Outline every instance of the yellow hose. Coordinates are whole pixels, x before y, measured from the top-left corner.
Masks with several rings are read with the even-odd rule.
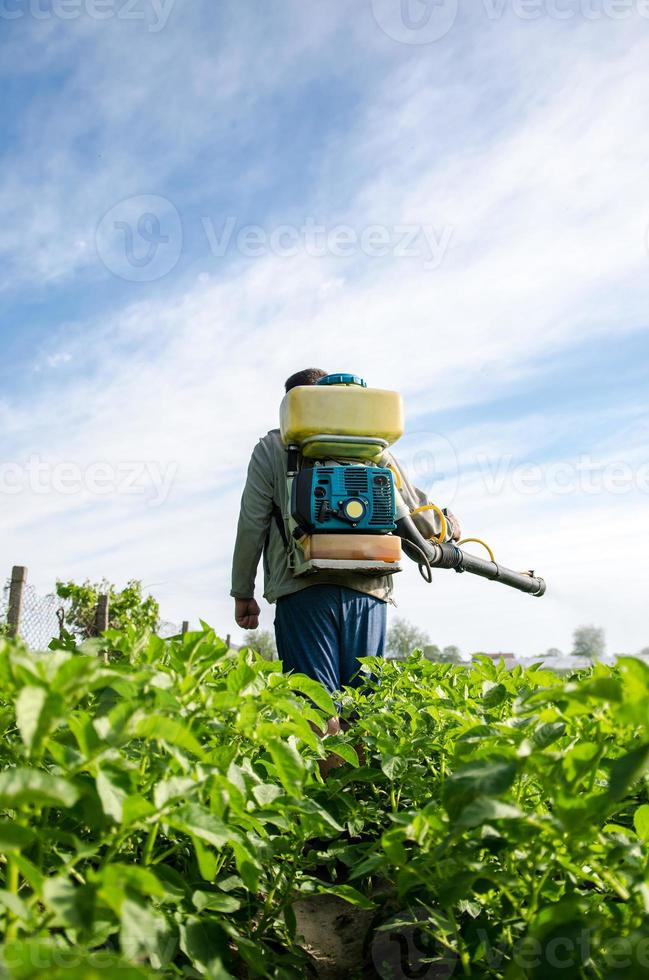
[[[428,504],[419,507],[412,511],[409,516],[413,517],[420,513],[431,510],[435,512],[441,521],[441,531],[438,537],[433,536],[429,539],[435,543],[439,544],[445,541],[447,536],[448,526],[446,517],[441,509],[436,504]]]
[[[435,512],[441,521],[441,531],[438,537],[433,536],[429,539],[437,544],[445,542],[448,530],[448,524],[447,519],[442,510],[436,504],[428,504],[419,507],[410,512],[410,516],[413,517],[420,513],[431,510]],[[491,548],[484,540],[472,537],[463,539],[458,543],[458,547],[470,543],[475,543],[480,545],[485,548],[491,561],[495,564],[496,562],[494,554]]]
[[[477,538],[465,538],[458,543],[458,547],[468,543],[476,543],[484,547],[488,553],[491,561],[495,563],[495,559],[494,554],[492,550],[486,542],[481,539]]]

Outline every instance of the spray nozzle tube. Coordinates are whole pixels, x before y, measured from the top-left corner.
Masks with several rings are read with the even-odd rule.
[[[403,549],[407,556],[417,561],[426,580],[430,581],[430,568],[443,568],[452,569],[460,573],[467,572],[508,586],[536,597],[541,597],[546,592],[546,584],[544,580],[530,572],[517,572],[507,568],[494,561],[482,559],[467,553],[453,543],[436,543],[426,540],[419,532],[411,517],[403,517],[397,521],[397,533],[402,539]]]

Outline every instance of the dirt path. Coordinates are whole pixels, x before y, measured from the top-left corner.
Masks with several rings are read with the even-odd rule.
[[[319,980],[346,980],[363,975],[363,945],[374,912],[360,909],[337,897],[322,894],[299,899],[294,904],[298,936],[302,937],[304,946],[313,958]]]

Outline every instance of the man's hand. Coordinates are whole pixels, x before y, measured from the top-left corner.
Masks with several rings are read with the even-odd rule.
[[[462,537],[462,528],[460,522],[449,509],[446,513],[447,522],[452,535],[451,540],[458,542]]]
[[[251,630],[257,629],[259,625],[260,608],[254,597],[245,599],[235,599],[235,620],[238,626],[244,629]]]

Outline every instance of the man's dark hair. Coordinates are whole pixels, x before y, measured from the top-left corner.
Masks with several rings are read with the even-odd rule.
[[[314,385],[322,378],[327,376],[327,372],[316,368],[310,368],[298,372],[289,377],[285,383],[285,389],[287,393],[294,387],[306,385]]]

